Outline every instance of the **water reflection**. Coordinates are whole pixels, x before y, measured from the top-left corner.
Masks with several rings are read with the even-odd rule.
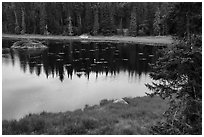
[[[132,44],[108,43],[89,43],[84,41],[83,43],[66,41],[66,42],[47,41],[48,49],[44,50],[11,50],[10,47],[14,41],[7,41],[3,40],[2,58],[3,56],[2,65],[2,119],[18,119],[29,113],[39,113],[43,111],[54,112],[73,110],[82,108],[87,104],[91,105],[98,104],[101,99],[109,99],[127,97],[144,96],[148,90],[144,84],[151,81],[148,75],[150,69],[148,63],[154,62],[157,58],[157,54],[156,54],[158,47]]]
[[[45,50],[11,50],[7,48],[3,48],[3,58],[11,59],[13,66],[19,59],[21,69],[24,73],[28,71],[32,74],[39,76],[43,73],[45,73],[47,78],[50,77],[58,77],[60,81],[64,82],[63,81],[66,77],[72,79],[73,75],[77,75],[79,77],[84,76],[88,79],[91,72],[95,73],[96,80],[99,75],[112,75],[110,76],[116,75],[120,73],[120,71],[127,71],[130,78],[131,77],[137,77],[140,79],[142,73],[146,75],[149,70],[149,66],[148,63],[154,62],[156,58],[156,53],[157,47],[149,46],[132,44],[102,43],[95,43],[93,42],[89,43],[71,42],[63,43],[49,42],[49,49]],[[6,62],[6,60],[3,61]]]

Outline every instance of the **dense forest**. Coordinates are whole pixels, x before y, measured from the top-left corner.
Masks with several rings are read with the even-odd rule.
[[[197,33],[201,29],[202,19],[201,15],[202,9],[202,3],[181,3],[153,2],[155,3],[147,2],[142,3],[138,2],[133,3],[127,2],[90,2],[51,2],[42,3],[38,2],[4,2],[2,5],[2,29],[3,33],[20,34],[32,34],[55,35],[80,35],[84,33],[94,35],[116,35],[114,34],[123,35],[137,36],[160,35],[173,35],[179,33],[180,36],[188,35],[191,33]]]

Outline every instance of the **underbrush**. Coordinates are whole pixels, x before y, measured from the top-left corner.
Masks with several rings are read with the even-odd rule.
[[[84,134],[105,135],[116,135],[123,134],[127,135],[136,134],[149,134],[149,127],[154,124],[158,121],[162,119],[162,115],[168,107],[167,101],[161,99],[158,97],[153,98],[145,96],[146,97],[126,98],[123,99],[129,104],[113,103],[113,100],[101,100],[100,105],[90,106],[86,106],[83,110],[79,109],[72,112],[68,111],[63,113],[53,113],[43,112],[39,114],[30,114],[19,120],[12,120],[10,121],[4,120],[2,124],[2,133],[5,134],[57,134],[80,135]]]

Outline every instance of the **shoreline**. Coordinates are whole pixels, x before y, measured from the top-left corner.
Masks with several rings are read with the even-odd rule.
[[[167,45],[171,45],[173,42],[173,40],[171,36],[140,36],[136,37],[124,36],[89,36],[89,38],[85,39],[78,36],[70,36],[52,35],[48,35],[30,34],[21,35],[9,34],[2,34],[2,39],[32,39],[49,40],[70,40],[77,41],[81,40],[82,41],[99,42],[112,42],[129,43],[141,44],[152,45],[160,46]]]

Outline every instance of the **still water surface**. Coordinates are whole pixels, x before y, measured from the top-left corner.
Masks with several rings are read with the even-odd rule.
[[[86,104],[91,105],[98,104],[103,99],[111,99],[127,97],[144,96],[146,92],[150,92],[143,84],[152,82],[148,75],[150,69],[147,63],[153,63],[158,58],[156,53],[158,47],[143,45],[131,44],[92,42],[74,42],[68,41],[64,42],[54,41],[44,41],[50,47],[45,50],[13,50],[9,49],[14,41],[3,40],[2,63],[2,75],[3,79],[2,88],[3,96],[2,101],[2,119],[18,119],[30,113],[39,113],[43,111],[52,112],[61,112],[83,108]]]

